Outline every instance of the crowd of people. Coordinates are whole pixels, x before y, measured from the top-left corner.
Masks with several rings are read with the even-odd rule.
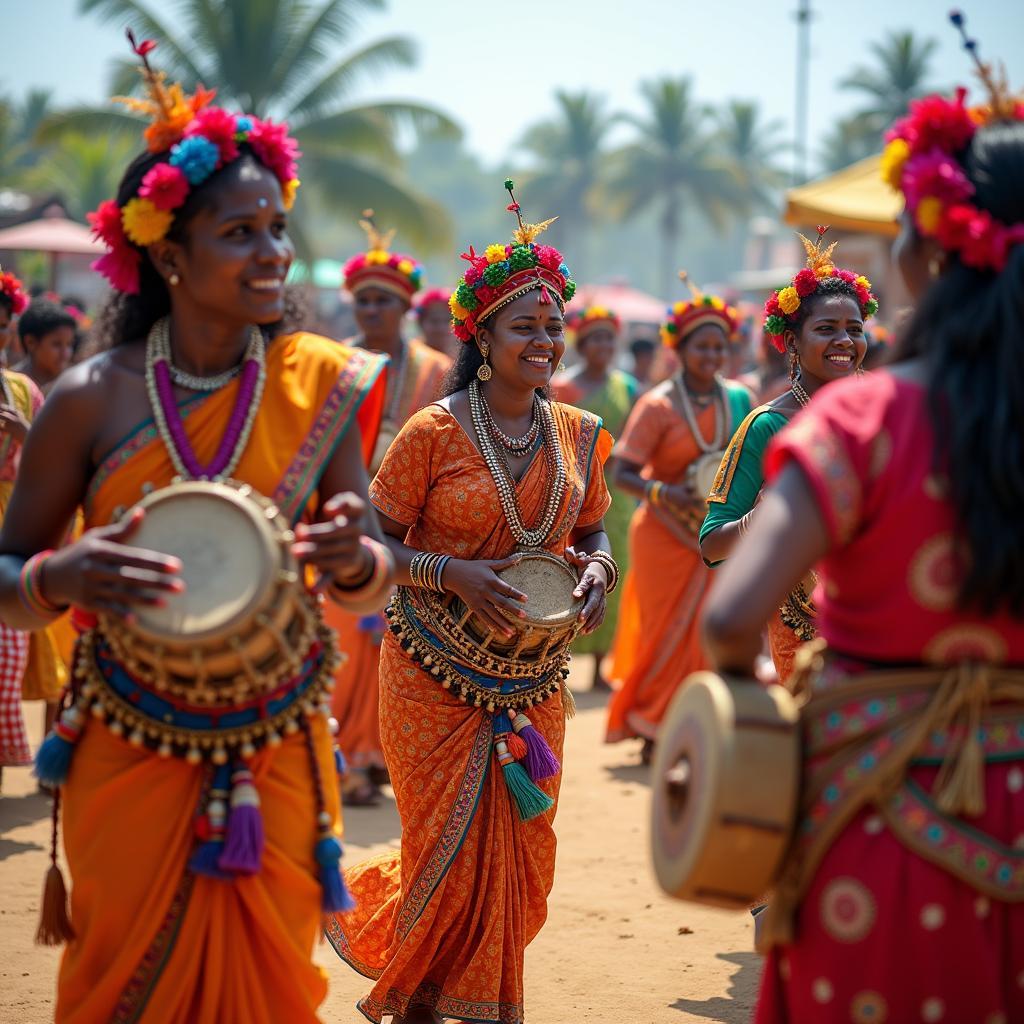
[[[893,260],[916,306],[881,360],[872,341],[880,305],[866,276],[842,265],[825,226],[803,241],[807,264],[766,300],[762,323],[681,273],[689,296],[668,306],[659,342],[631,339],[613,308],[574,309],[570,258],[546,243],[507,179],[510,238],[470,245],[453,289],[427,288],[422,267],[364,212],[368,246],[344,266],[359,334],[334,340],[304,331],[285,281],[294,253],[286,222],[299,187],[296,147],[285,126],[214,106],[210,92],[186,93],[150,66],[151,43],[133,43],[147,82],[145,149],[126,169],[116,196],[91,215],[111,296],[93,324],[75,301],[28,293],[12,273],[0,275],[0,767],[31,764],[21,701],[43,701],[47,736],[33,759],[40,786],[54,795],[53,835],[37,940],[66,946],[57,983],[57,1020],[314,1021],[327,985],[311,954],[320,934],[370,985],[357,1007],[372,1022],[524,1022],[524,950],[544,924],[555,872],[555,830],[565,731],[574,711],[568,656],[592,657],[592,688],[608,693],[606,741],[634,740],[649,763],[669,706],[689,675],[703,668],[790,689],[801,703],[803,780],[795,835],[758,927],[765,963],[757,1021],[1008,1021],[1024,1019],[1021,841],[1024,825],[1024,373],[1018,348],[1024,311],[1024,105],[982,64],[985,99],[969,106],[965,91],[917,100],[887,136],[882,172],[906,200]],[[258,600],[244,625],[212,638],[196,622],[211,571],[145,542],[153,501],[200,493],[236,509],[283,559],[273,571],[234,562],[217,516],[196,526],[223,605]],[[402,825],[401,848],[359,864],[342,864],[341,807],[375,804],[390,784]]]

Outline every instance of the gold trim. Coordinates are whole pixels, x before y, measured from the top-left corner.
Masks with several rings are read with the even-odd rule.
[[[748,431],[754,420],[764,413],[774,411],[770,405],[764,404],[751,411],[742,422],[730,441],[716,475],[711,491],[706,499],[708,503],[714,502],[723,504],[727,502],[742,449]]]

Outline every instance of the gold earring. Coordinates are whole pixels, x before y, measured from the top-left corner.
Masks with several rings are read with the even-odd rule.
[[[171,286],[177,286],[180,282],[180,276],[176,272],[172,272],[168,279]]]
[[[564,362],[559,362],[556,372],[560,373],[565,372],[566,368]]]
[[[942,271],[942,263],[938,256],[934,256],[929,259],[928,265],[929,275],[933,278],[939,277]]]
[[[484,361],[478,369],[476,373],[477,378],[482,382],[487,382],[492,378],[493,374],[492,369],[487,362],[487,358],[489,353],[489,346],[485,343],[480,343],[479,348]]]
[[[798,376],[799,362],[799,357],[796,350],[792,349],[790,352],[790,366],[789,375],[791,380],[795,380]]]

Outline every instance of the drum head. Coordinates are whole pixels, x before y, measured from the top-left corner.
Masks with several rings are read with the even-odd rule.
[[[693,476],[694,491],[698,496],[706,498],[712,491],[721,460],[725,451],[706,454],[701,456],[694,465]]]
[[[501,578],[527,596],[525,620],[513,618],[513,622],[521,626],[524,620],[531,624],[548,628],[554,628],[574,620],[578,615],[584,603],[583,599],[573,597],[573,591],[579,580],[570,564],[543,552],[530,552],[523,555],[518,563],[497,573]]]
[[[140,503],[147,514],[129,544],[180,558],[187,591],[179,595],[168,595],[166,608],[137,606],[137,631],[158,640],[204,639],[227,634],[261,602],[277,567],[278,548],[273,530],[259,506],[230,487],[214,483],[192,482],[164,489]]]

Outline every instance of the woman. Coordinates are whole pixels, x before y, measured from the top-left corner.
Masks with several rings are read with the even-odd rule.
[[[967,111],[962,95],[919,99],[891,134],[883,164],[907,201],[895,256],[909,290],[921,297],[894,364],[865,379],[832,385],[777,438],[767,456],[769,490],[708,604],[706,627],[713,658],[721,670],[749,674],[763,620],[794,581],[818,564],[818,626],[830,649],[823,665],[804,680],[810,696],[802,712],[806,751],[798,836],[766,916],[763,945],[770,946],[757,1014],[759,1024],[787,1021],[1014,1021],[1024,1019],[1019,952],[1024,935],[1019,839],[1024,821],[1024,562],[1024,448],[1007,424],[1024,422],[1024,375],[1019,357],[1019,327],[1024,280],[1023,111],[997,91],[988,106]]]
[[[399,590],[389,609],[395,631],[384,636],[380,666],[382,735],[403,828],[401,849],[357,866],[346,875],[358,908],[329,920],[328,937],[341,957],[375,984],[358,1008],[372,1022],[390,1014],[405,1024],[448,1018],[506,1024],[523,1022],[523,951],[543,925],[554,872],[555,837],[552,829],[568,691],[559,686],[565,647],[541,680],[523,678],[530,669],[513,653],[504,657],[501,671],[459,669],[482,653],[455,624],[427,638],[426,621],[444,615],[445,595],[455,595],[503,639],[515,634],[510,624],[525,597],[498,574],[518,561],[517,550],[528,546],[571,558],[584,570],[574,594],[585,601],[578,617],[583,630],[597,628],[604,612],[604,593],[616,576],[601,518],[610,503],[601,468],[611,442],[593,415],[546,400],[545,389],[564,349],[563,307],[575,288],[558,250],[534,242],[544,225],[523,225],[509,244],[466,253],[470,265],[452,300],[454,331],[464,344],[440,401],[413,415],[394,442],[372,486],[371,498],[379,511],[398,566]],[[518,693],[536,702],[511,722],[502,702]]]
[[[816,243],[800,236],[807,252],[807,264],[787,287],[770,295],[765,307],[764,332],[777,350],[788,354],[790,362],[790,387],[783,395],[754,409],[739,427],[726,452],[708,500],[708,512],[700,531],[700,551],[706,564],[714,568],[726,560],[751,521],[764,481],[763,456],[769,442],[824,384],[856,375],[867,351],[864,322],[879,308],[867,279],[831,263],[835,244],[822,245],[826,228],[820,228]],[[799,583],[767,620],[769,648],[778,678],[783,684],[791,677],[796,649],[815,636],[815,614],[811,599],[813,577]]]
[[[716,463],[735,427],[749,413],[751,402],[748,390],[719,376],[736,322],[735,312],[718,297],[695,292],[690,300],[675,303],[662,330],[663,345],[674,350],[682,367],[679,373],[640,397],[614,450],[615,483],[626,493],[642,501],[632,517],[629,533],[630,558],[613,650],[613,677],[621,684],[610,700],[606,742],[616,742],[635,737],[643,739],[642,758],[648,764],[660,722],[674,693],[686,675],[705,666],[697,619],[711,575],[700,561],[695,535],[704,512],[705,490],[696,483],[697,463]]]
[[[268,497],[295,526],[294,554],[332,597],[346,601],[384,599],[391,565],[365,504],[364,438],[371,442],[380,407],[379,360],[305,333],[287,333],[284,280],[293,256],[286,216],[296,189],[295,145],[285,127],[209,106],[213,94],[169,86],[145,64],[148,149],[128,167],[117,194],[90,217],[108,251],[96,264],[116,289],[99,330],[112,347],[65,373],[34,424],[0,538],[0,616],[14,628],[38,628],[72,605],[87,632],[82,636],[73,682],[73,701],[36,757],[39,776],[62,785],[65,849],[73,885],[69,922],[54,837],[39,938],[52,944],[71,937],[61,965],[55,1018],[62,1022],[113,1020],[314,1021],[327,981],[311,959],[323,908],[345,905],[338,860],[339,809],[326,717],[300,699],[319,701],[329,683],[333,644],[328,633],[294,651],[305,659],[294,678],[282,675],[272,696],[243,703],[213,692],[200,673],[191,684],[197,696],[179,699],[112,652],[113,621],[133,622],[138,607],[164,604],[185,590],[179,560],[131,545],[143,514],[122,512],[175,477],[229,476]],[[83,537],[54,553],[79,505],[85,510]],[[224,731],[229,722],[246,724],[247,742]],[[154,44],[144,41],[134,49],[145,63]],[[202,710],[213,703],[224,720]]]
[[[0,762],[0,784],[3,767],[31,765],[31,756],[22,713],[22,686],[29,655],[30,634],[0,622]],[[30,379],[11,370],[0,369],[0,507],[0,517],[5,515],[21,460],[22,447],[33,419],[42,404],[42,395]],[[0,352],[5,351],[15,328],[15,317],[26,309],[28,300],[20,280],[10,273],[0,273]]]
[[[361,225],[368,235],[369,249],[349,260],[344,269],[346,289],[353,295],[355,315],[361,334],[349,343],[389,357],[384,416],[370,465],[371,475],[376,472],[391,442],[410,415],[437,397],[441,381],[452,360],[416,339],[405,341],[400,328],[422,278],[422,266],[409,255],[388,251],[393,232],[381,233],[374,223],[372,210],[366,210]],[[388,781],[379,728],[377,668],[386,621],[378,614],[354,615],[339,606],[328,610],[327,621],[337,631],[346,659],[337,671],[331,711],[339,726],[337,741],[349,767],[343,786],[347,806],[370,806],[378,804],[380,783]]]
[[[414,317],[422,335],[422,339],[428,346],[451,360],[456,354],[458,343],[451,331],[451,318],[449,306],[451,292],[444,288],[433,288],[425,291],[417,298],[414,308]]]
[[[552,391],[558,401],[585,409],[600,417],[605,427],[614,438],[619,436],[639,392],[639,385],[632,376],[614,367],[621,325],[617,315],[603,307],[594,306],[571,314],[565,322],[583,362],[552,381]],[[573,647],[575,654],[594,654],[593,689],[611,689],[602,672],[603,661],[611,645],[618,615],[619,591],[608,597],[605,622],[592,633],[577,640]],[[604,520],[613,550],[620,553],[619,567],[624,572],[629,522],[637,503],[626,493],[611,486],[612,504]]]

